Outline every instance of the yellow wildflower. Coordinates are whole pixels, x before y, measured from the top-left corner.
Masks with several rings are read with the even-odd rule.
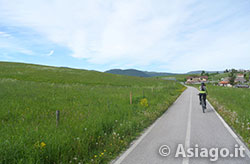
[[[42,148],[43,148],[47,145],[43,142],[42,141],[40,145],[41,147]]]
[[[140,104],[144,107],[148,107],[148,100],[146,98],[142,98],[144,99],[141,99]]]

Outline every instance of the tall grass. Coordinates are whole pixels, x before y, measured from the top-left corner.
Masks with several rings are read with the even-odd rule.
[[[142,130],[148,126],[167,109],[184,89],[180,84],[168,81],[157,79],[132,77],[108,74],[92,71],[79,70],[66,68],[60,68],[34,65],[14,63],[8,63],[0,62],[0,159],[0,163],[6,164],[15,163],[106,163],[117,156],[120,152],[126,148],[129,144]],[[60,110],[60,119],[59,126],[56,128],[56,123],[55,114],[56,110]],[[131,90],[133,97],[133,104],[129,105],[129,94]]]

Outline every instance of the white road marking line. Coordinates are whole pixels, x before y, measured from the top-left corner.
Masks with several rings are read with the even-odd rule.
[[[173,104],[175,104],[179,101],[183,94],[183,93],[187,91],[188,87],[182,92],[182,93],[175,101]],[[184,86],[185,86],[185,85],[184,84]]]
[[[157,123],[158,122],[160,121],[172,106],[170,106],[167,111],[152,124],[140,137],[131,144],[132,146],[127,149],[123,154],[116,159],[112,161],[111,160],[111,164],[121,164],[124,159],[133,151],[136,147],[147,135],[154,127]],[[176,102],[181,97],[183,96],[185,91],[177,98]]]
[[[188,117],[187,127],[186,136],[185,143],[185,147],[187,150],[190,146],[191,130],[191,121],[192,105],[192,95],[193,93],[191,89],[190,103]],[[183,158],[182,164],[189,164],[189,158],[187,157],[185,158]]]
[[[135,148],[145,137],[153,128],[156,124],[161,118],[161,116],[156,122],[151,125],[141,137],[138,137],[140,138],[136,140],[129,149],[127,149],[116,161],[110,162],[114,164],[119,164],[132,152]]]
[[[233,137],[236,141],[237,143],[243,147],[244,147],[246,155],[250,158],[250,152],[249,150],[243,142],[239,138],[231,128],[225,121],[217,112],[208,100],[207,102],[211,108],[212,108],[215,113],[219,118],[222,122],[225,127]]]

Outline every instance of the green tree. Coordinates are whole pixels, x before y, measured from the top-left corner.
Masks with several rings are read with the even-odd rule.
[[[230,71],[234,74],[238,72],[236,69],[232,69],[232,71]]]
[[[246,81],[248,82],[249,80],[250,74],[249,76],[250,73],[246,73],[245,76]]]
[[[202,77],[205,73],[204,69],[201,73],[201,75]]]
[[[235,84],[234,80],[235,82],[236,77],[234,73],[233,74],[233,70],[229,75],[229,81],[231,85],[234,85]]]

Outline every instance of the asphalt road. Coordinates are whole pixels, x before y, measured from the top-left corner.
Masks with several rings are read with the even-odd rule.
[[[241,157],[239,148],[242,146],[246,149],[243,143],[213,109],[208,103],[205,115],[202,111],[197,94],[198,94],[198,90],[189,86],[170,108],[150,127],[133,143],[129,149],[124,152],[115,161],[111,162],[117,164],[123,163],[121,164],[201,164],[205,163],[224,164],[250,164],[250,154],[248,149],[242,152],[245,157]],[[192,148],[199,151],[191,151],[199,156],[200,152],[204,152],[202,155],[206,156],[204,148],[208,151],[208,157],[192,157],[188,158],[183,157],[183,152],[187,154],[186,150]],[[235,147],[238,151],[238,158],[227,156],[229,157],[222,157],[228,153],[224,148],[225,148],[235,155]],[[169,156],[162,156],[168,154],[169,150],[161,145],[167,145],[171,150]],[[177,151],[179,156],[175,158]],[[221,150],[222,156],[218,154]],[[161,151],[159,152],[160,147],[162,147]]]

